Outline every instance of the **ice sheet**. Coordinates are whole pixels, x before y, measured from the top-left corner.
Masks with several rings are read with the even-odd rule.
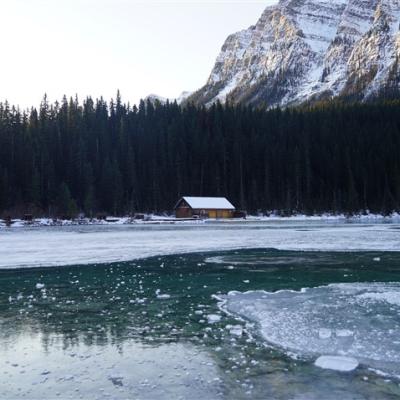
[[[250,291],[245,293],[233,292],[223,296],[219,296],[221,308],[227,312],[247,319],[256,324],[265,340],[272,345],[302,357],[314,359],[321,356],[326,356],[317,360],[316,365],[325,368],[344,370],[353,370],[358,362],[368,367],[376,368],[395,376],[400,376],[400,305],[398,301],[400,294],[400,283],[341,283],[295,291],[285,290],[276,292]],[[347,361],[342,361],[336,357],[345,357]]]
[[[125,261],[153,256],[201,251],[212,251],[230,249],[257,248],[273,248],[285,250],[348,251],[400,251],[400,224],[354,224],[307,221],[309,222],[257,222],[200,224],[194,225],[108,226],[74,226],[7,229],[0,230],[0,268],[12,268],[67,265],[99,263]]]

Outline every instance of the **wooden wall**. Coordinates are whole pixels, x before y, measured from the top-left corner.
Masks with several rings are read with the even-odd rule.
[[[183,200],[176,209],[175,212],[176,218],[190,218],[194,215],[198,215],[203,216],[210,218],[234,218],[234,210],[227,210],[209,209],[205,210],[195,209],[191,209]]]

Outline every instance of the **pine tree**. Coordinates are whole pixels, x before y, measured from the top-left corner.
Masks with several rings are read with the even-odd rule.
[[[209,108],[188,105],[183,108],[176,103],[158,104],[141,101],[138,107],[124,104],[118,91],[115,101],[85,99],[81,106],[77,98],[68,99],[64,96],[60,104],[50,104],[45,95],[39,108],[23,112],[6,102],[0,105],[0,214],[5,212],[19,215],[34,205],[43,215],[74,215],[81,209],[90,217],[100,210],[114,215],[139,211],[169,211],[179,196],[186,194],[210,196],[220,195],[227,196],[240,208],[256,211],[282,210],[286,213],[330,211],[352,213],[364,210],[389,213],[400,208],[400,196],[400,100],[367,104],[343,104],[336,102],[284,110],[255,110],[250,107],[217,104]]]
[[[68,219],[75,218],[78,212],[76,201],[72,197],[69,188],[67,184],[63,182],[60,185],[58,192],[57,205],[58,203],[58,212],[61,217]]]

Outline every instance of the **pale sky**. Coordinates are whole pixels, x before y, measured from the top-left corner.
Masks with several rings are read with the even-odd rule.
[[[265,7],[272,4],[277,0],[248,0],[244,1],[222,0],[171,1],[166,0],[0,0],[1,61],[0,66],[0,100],[8,99],[10,103],[26,107],[39,104],[43,94],[47,92],[50,101],[61,99],[62,95],[73,96],[77,93],[80,99],[90,95],[95,98],[101,95],[107,99],[114,97],[119,88],[124,101],[135,103],[141,98],[153,93],[166,97],[175,98],[184,90],[196,90],[206,82],[218,53],[227,35],[255,24]]]

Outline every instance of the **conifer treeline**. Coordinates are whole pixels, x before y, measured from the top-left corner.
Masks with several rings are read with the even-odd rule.
[[[141,102],[139,107],[124,105],[119,96],[108,104],[102,99],[94,101],[89,97],[81,104],[73,99],[50,105],[45,98],[39,109],[21,112],[8,104],[0,104],[0,215],[16,215],[31,212],[44,215],[72,216],[81,210],[89,216],[101,211],[118,215],[142,211],[169,211],[181,195],[227,196],[237,207],[252,211],[279,210],[284,213],[303,212],[310,213],[326,211],[351,213],[363,210],[386,213],[400,209],[400,101],[363,105],[326,104],[310,108],[266,111],[242,106],[215,105],[208,109],[189,105],[183,108],[174,103],[164,105]]]

